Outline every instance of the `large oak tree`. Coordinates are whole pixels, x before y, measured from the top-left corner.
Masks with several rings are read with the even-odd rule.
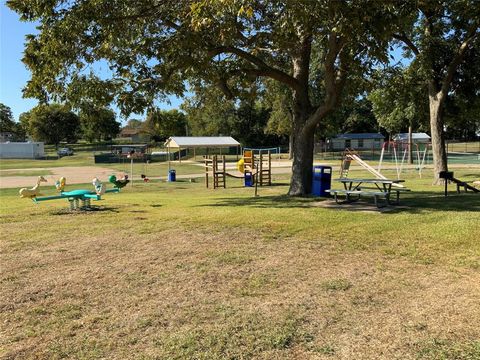
[[[40,33],[28,37],[24,60],[32,72],[32,76],[25,90],[25,94],[46,101],[52,99],[74,103],[93,97],[99,106],[116,100],[124,112],[143,112],[146,107],[153,106],[155,100],[173,94],[182,96],[187,82],[194,86],[216,84],[227,97],[235,97],[252,83],[260,78],[268,78],[281,83],[290,89],[292,110],[293,162],[289,195],[302,195],[310,193],[313,158],[313,137],[315,129],[339,104],[343,89],[350,74],[363,71],[372,64],[372,59],[386,59],[386,35],[391,33],[389,29],[401,15],[403,3],[392,1],[362,0],[357,1],[311,0],[258,1],[248,0],[155,0],[118,1],[82,0],[61,1],[11,0],[6,3],[21,15],[24,20],[38,21]],[[89,73],[89,66],[101,60],[108,62],[111,77],[98,77]],[[313,88],[310,76],[314,67],[322,67],[323,78]]]
[[[474,51],[480,44],[480,8],[478,0],[419,0],[414,3],[415,9],[409,19],[404,22],[404,26],[394,33],[394,37],[403,44],[413,59],[411,66],[415,68],[419,77],[424,81],[428,94],[430,125],[432,144],[435,182],[439,182],[439,172],[448,170],[444,131],[444,118],[445,104],[450,92],[454,92],[456,86],[460,86],[459,77],[459,70],[462,66],[467,67],[470,62],[478,62],[478,52]]]

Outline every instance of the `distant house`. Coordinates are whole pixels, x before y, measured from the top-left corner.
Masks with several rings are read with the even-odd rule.
[[[430,143],[431,139],[429,135],[425,133],[412,133],[412,142],[415,143]],[[408,133],[399,133],[392,138],[392,140],[399,142],[408,143],[408,139],[409,135]]]
[[[333,151],[338,151],[345,150],[346,148],[358,150],[364,150],[381,149],[382,145],[384,141],[384,136],[379,133],[346,133],[342,134],[338,134],[335,138],[330,139],[329,149]]]
[[[121,131],[119,135],[119,138],[127,140],[129,140],[132,142],[136,142],[149,141],[149,136],[144,133],[142,133],[140,129],[131,128],[129,127],[124,127]]]

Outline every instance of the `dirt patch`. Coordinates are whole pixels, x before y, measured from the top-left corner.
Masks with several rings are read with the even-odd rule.
[[[104,182],[108,182],[108,177],[112,174],[118,174],[119,172],[112,169],[92,166],[83,166],[81,167],[58,167],[39,169],[40,168],[32,169],[22,169],[22,171],[31,170],[38,172],[45,170],[45,173],[50,174],[44,176],[48,182],[45,186],[53,186],[60,177],[66,177],[67,181],[67,184],[73,184],[90,183],[95,176]],[[38,176],[4,176],[1,170],[0,173],[0,188],[30,187],[36,184],[35,183]],[[4,171],[7,173],[15,170],[10,169]]]

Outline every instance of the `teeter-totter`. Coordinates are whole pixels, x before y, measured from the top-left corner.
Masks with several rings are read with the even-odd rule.
[[[440,179],[444,179],[445,187],[445,196],[449,195],[448,194],[448,182],[450,181],[456,184],[456,189],[457,193],[460,193],[460,189],[463,188],[465,192],[468,192],[468,190],[478,193],[480,190],[469,184],[468,183],[455,178],[453,172],[447,171],[442,171],[438,174]]]
[[[46,196],[40,196],[39,189],[40,182],[46,182],[47,180],[40,176],[37,181],[37,185],[31,189],[23,188],[19,190],[20,197],[29,198],[35,203],[59,199],[67,199],[70,205],[70,210],[87,210],[91,209],[91,200],[101,200],[104,193],[119,193],[119,188],[124,186],[129,180],[117,180],[113,174],[108,180],[115,186],[113,189],[106,189],[106,185],[101,183],[98,178],[93,178],[92,183],[95,190],[79,189],[68,191],[63,191],[66,184],[65,177],[60,178],[55,184],[56,189],[60,191],[60,195]]]

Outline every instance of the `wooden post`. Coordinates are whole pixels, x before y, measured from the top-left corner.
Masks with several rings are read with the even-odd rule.
[[[133,153],[131,156],[131,180],[130,179],[131,183],[131,187],[133,187]]]
[[[204,157],[205,165],[205,180],[206,188],[209,188],[209,183],[208,164],[209,160],[207,156]]]
[[[260,186],[263,186],[263,155],[261,150],[260,149],[259,158],[259,178],[256,180],[260,181]]]
[[[226,188],[226,165],[225,156],[224,154],[222,158],[223,162],[223,188]]]

